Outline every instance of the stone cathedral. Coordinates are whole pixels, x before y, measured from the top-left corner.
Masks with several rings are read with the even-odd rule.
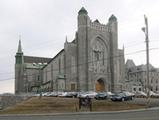
[[[121,91],[125,75],[124,76],[125,62],[124,53],[124,49],[118,49],[118,24],[117,19],[113,14],[108,20],[108,24],[101,24],[98,20],[92,21],[88,15],[88,13],[85,8],[82,7],[78,12],[77,23],[77,30],[75,33],[75,38],[71,42],[67,42],[67,37],[64,44],[64,48],[58,54],[52,58],[48,58],[27,56],[23,55],[21,44],[21,40],[19,43],[18,50],[16,54],[15,75],[15,93],[38,92],[39,90],[46,91],[107,91]]]

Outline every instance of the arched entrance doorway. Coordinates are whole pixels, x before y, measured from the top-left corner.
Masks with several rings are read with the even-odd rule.
[[[105,91],[105,85],[103,80],[102,79],[98,79],[95,86],[96,90],[96,92],[100,92]]]

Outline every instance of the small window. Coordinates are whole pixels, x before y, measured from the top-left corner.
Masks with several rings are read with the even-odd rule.
[[[105,59],[104,56],[104,51],[103,53],[103,66],[104,64]]]
[[[40,75],[38,75],[38,81],[40,81]]]
[[[139,91],[141,91],[141,88],[139,88]]]
[[[71,91],[75,91],[76,87],[75,89],[75,84],[73,83],[71,83]]]
[[[136,88],[132,89],[135,91],[136,91]]]

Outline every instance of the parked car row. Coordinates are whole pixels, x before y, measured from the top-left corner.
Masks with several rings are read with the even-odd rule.
[[[79,92],[77,93],[77,97],[84,98],[95,98],[95,97],[97,94],[97,92],[91,91],[88,91],[84,92]]]
[[[146,93],[142,91],[137,91],[139,92],[135,92],[135,96],[138,97],[147,97],[148,96],[147,93]],[[152,91],[149,91],[150,98],[151,97],[159,98],[159,93],[156,93]]]
[[[155,93],[152,91],[150,91],[150,96],[155,98],[159,98],[159,93]]]
[[[134,93],[135,95],[135,97],[147,97],[147,94],[145,92],[141,91],[138,91]]]
[[[56,92],[49,92],[41,93],[41,96],[54,97],[71,97],[86,98],[95,98],[97,100],[102,100],[111,99],[113,101],[121,101],[132,100],[135,95],[136,94],[131,93],[126,91],[118,93],[106,92],[99,92],[89,91],[83,92],[85,91],[79,92],[58,92],[54,91]],[[36,94],[35,96],[40,96],[40,94]]]
[[[56,96],[61,97],[71,97],[86,98],[93,98],[97,99],[97,100],[110,98],[113,94],[114,93],[108,92],[101,92],[87,91],[86,92],[82,91],[83,92],[48,92],[42,93],[42,96],[46,96],[50,97],[48,96],[58,97]]]
[[[46,92],[41,94],[43,95],[41,96],[54,97],[76,97],[77,95],[77,93],[75,92]]]

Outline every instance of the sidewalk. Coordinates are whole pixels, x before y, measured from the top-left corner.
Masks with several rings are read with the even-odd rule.
[[[111,114],[120,113],[135,112],[145,111],[152,110],[159,110],[159,107],[154,107],[152,108],[139,109],[133,110],[129,110],[115,111],[110,111],[96,112],[88,112],[90,111],[84,112],[79,112],[65,113],[49,113],[35,114],[0,114],[0,116],[58,116],[61,115],[59,116],[66,115],[64,116],[69,115],[67,116],[72,115],[78,115],[93,114]]]

